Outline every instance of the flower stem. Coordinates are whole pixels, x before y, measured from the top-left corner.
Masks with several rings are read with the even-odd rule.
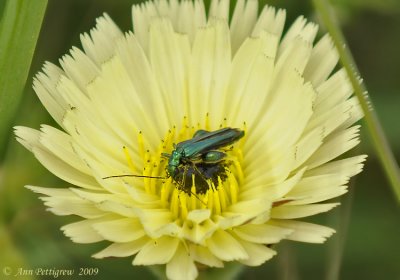
[[[376,152],[396,196],[399,203],[400,201],[400,171],[391,149],[379,121],[368,95],[368,92],[365,85],[360,78],[360,74],[350,51],[348,48],[344,37],[327,0],[313,0],[314,6],[320,17],[331,36],[340,56],[341,63],[346,70],[353,87],[355,93],[359,101],[365,117],[366,126]]]

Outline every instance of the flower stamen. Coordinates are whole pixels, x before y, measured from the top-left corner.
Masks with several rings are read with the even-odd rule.
[[[187,117],[184,117],[180,128],[173,127],[168,131],[155,152],[145,151],[144,140],[144,135],[140,132],[138,136],[139,142],[139,147],[144,165],[143,176],[164,177],[167,179],[162,182],[156,178],[144,178],[144,186],[145,191],[151,194],[160,196],[160,202],[163,207],[169,208],[175,218],[184,220],[190,211],[198,209],[210,209],[213,214],[219,215],[230,205],[238,201],[239,183],[244,180],[244,176],[241,164],[243,156],[241,149],[236,148],[241,144],[230,146],[222,150],[227,154],[226,158],[221,161],[216,163],[196,162],[187,162],[183,163],[177,167],[177,172],[174,176],[169,178],[166,169],[168,162],[162,155],[165,154],[170,154],[175,147],[173,143],[178,143],[192,138],[196,131],[205,129],[199,125],[193,126],[189,126]],[[127,158],[128,164],[133,171],[134,166],[128,152],[124,150]],[[227,120],[225,118],[222,123],[226,124]],[[206,114],[206,124],[209,117]]]

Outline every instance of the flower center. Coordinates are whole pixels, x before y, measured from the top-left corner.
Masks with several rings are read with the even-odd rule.
[[[172,178],[177,188],[183,191],[189,195],[200,194],[206,194],[212,186],[219,187],[219,181],[224,182],[228,177],[226,173],[227,171],[229,172],[228,166],[230,166],[225,162],[220,162],[212,164],[209,164],[202,162],[198,163],[186,163],[177,168],[178,170],[176,175]],[[192,189],[194,186],[195,192],[192,193]]]
[[[165,181],[153,178],[144,178],[144,187],[147,193],[158,195],[163,206],[171,209],[175,216],[185,218],[188,212],[197,209],[210,209],[212,213],[219,214],[229,206],[237,201],[239,187],[243,180],[242,161],[242,151],[243,141],[242,134],[235,139],[228,138],[225,145],[217,146],[214,151],[211,140],[211,154],[203,153],[197,154],[191,157],[186,154],[190,149],[196,148],[197,143],[190,142],[199,132],[216,131],[207,127],[188,127],[185,117],[181,130],[174,127],[167,132],[158,149],[154,152],[142,149],[141,156],[145,165],[143,175],[165,177]],[[184,150],[180,149],[184,141],[189,144],[189,149]],[[139,143],[143,148],[144,136],[139,134]],[[219,129],[223,129],[222,124]]]

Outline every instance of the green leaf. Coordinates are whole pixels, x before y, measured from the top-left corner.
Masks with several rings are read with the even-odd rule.
[[[9,137],[9,133],[17,110],[28,75],[37,40],[47,4],[47,0],[6,0],[0,8],[2,17],[0,23],[0,159],[2,159],[5,151],[5,144]]]

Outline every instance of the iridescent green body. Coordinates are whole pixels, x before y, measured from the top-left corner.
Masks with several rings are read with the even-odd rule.
[[[232,144],[244,136],[244,131],[234,128],[227,127],[214,131],[198,130],[191,139],[181,142],[174,146],[174,149],[171,154],[163,154],[164,157],[168,158],[168,164],[166,168],[168,175],[175,179],[179,172],[179,167],[182,165],[194,165],[198,163],[205,164],[215,164],[220,162],[225,158],[226,154],[223,152],[217,150]]]

